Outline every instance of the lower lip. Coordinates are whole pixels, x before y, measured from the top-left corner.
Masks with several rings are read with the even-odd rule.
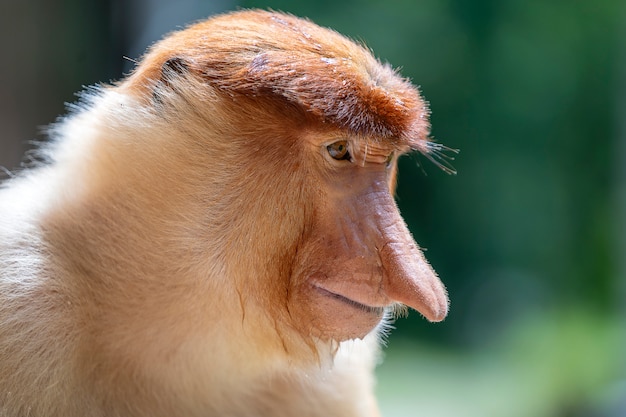
[[[379,317],[383,315],[385,308],[383,307],[374,307],[363,304],[348,298],[342,295],[330,291],[318,286],[314,286],[321,294],[325,296],[342,302],[354,308],[362,311]]]

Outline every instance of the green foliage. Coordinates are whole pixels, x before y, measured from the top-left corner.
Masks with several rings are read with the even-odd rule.
[[[622,323],[577,310],[565,310],[529,316],[518,321],[496,342],[479,350],[458,350],[413,345],[401,340],[391,342],[384,362],[379,369],[379,393],[383,413],[386,417],[417,415],[443,417],[453,416],[480,417],[618,416],[626,393],[623,357],[626,341],[623,337]]]

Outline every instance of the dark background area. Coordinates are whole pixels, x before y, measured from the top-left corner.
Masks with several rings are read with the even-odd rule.
[[[432,110],[433,138],[447,146],[462,150],[453,163],[459,174],[451,177],[417,154],[401,160],[398,203],[417,241],[427,249],[426,255],[448,287],[452,304],[446,322],[431,325],[414,313],[398,322],[389,342],[388,364],[380,368],[384,414],[415,415],[422,408],[428,416],[626,416],[626,339],[624,335],[626,302],[626,3],[620,0],[586,2],[489,0],[357,1],[217,1],[113,0],[90,2],[75,0],[0,0],[0,166],[17,170],[32,142],[46,139],[40,130],[65,112],[64,102],[73,102],[83,86],[120,79],[153,41],[189,22],[238,7],[270,8],[300,15],[366,43],[381,60],[389,62],[420,87]],[[461,415],[450,404],[454,398],[463,406]],[[409,399],[395,396],[409,387]],[[406,412],[396,401],[405,401]]]

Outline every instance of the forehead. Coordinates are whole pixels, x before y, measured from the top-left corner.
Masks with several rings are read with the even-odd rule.
[[[378,61],[368,49],[333,31],[316,25],[309,21],[280,13],[260,11],[243,11],[215,17],[172,35],[154,46],[129,82],[159,72],[164,62],[173,57],[181,58],[191,72],[198,75],[207,83],[227,94],[259,98],[269,96],[282,98],[324,124],[348,132],[352,135],[401,143],[424,152],[429,132],[428,109],[416,87],[389,66]]]

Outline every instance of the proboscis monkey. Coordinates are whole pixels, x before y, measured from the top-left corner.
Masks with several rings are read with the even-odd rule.
[[[71,115],[51,129],[52,142],[41,151],[49,161],[6,182],[0,191],[0,416],[48,417],[367,416],[377,416],[372,373],[378,350],[378,338],[387,317],[401,305],[411,306],[432,322],[444,319],[448,306],[446,291],[411,236],[396,207],[393,194],[398,156],[414,149],[432,158],[443,148],[429,141],[428,109],[415,88],[362,47],[336,33],[290,15],[261,11],[243,11],[215,17],[173,34],[153,46],[131,75],[116,85],[89,90]]]

